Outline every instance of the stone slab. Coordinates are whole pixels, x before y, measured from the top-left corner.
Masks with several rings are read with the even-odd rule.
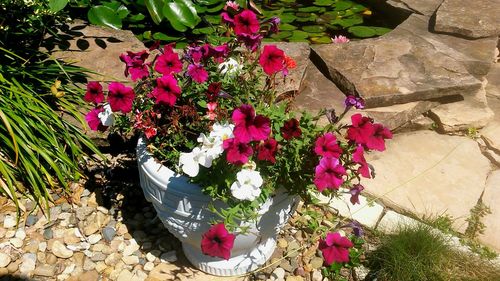
[[[438,125],[440,130],[447,132],[466,131],[469,129],[479,129],[484,127],[493,119],[494,113],[489,107],[486,97],[486,92],[483,85],[473,96],[465,96],[463,101],[455,102],[441,105],[436,107],[431,110],[431,117],[435,120]]]
[[[481,85],[480,81],[473,77],[462,63],[455,58],[465,56],[441,42],[412,30],[396,30],[378,38],[351,42],[347,44],[335,44],[314,46],[312,59],[320,69],[325,69],[331,79],[342,91],[355,93],[364,98],[368,107],[378,107],[436,98],[463,93],[474,93]]]
[[[489,104],[495,114],[493,118],[490,123],[480,131],[481,137],[485,142],[488,148],[492,150],[500,156],[500,98],[493,97],[488,99]]]
[[[124,76],[125,64],[119,60],[119,55],[128,51],[140,51],[145,49],[143,43],[137,39],[131,31],[123,30],[115,30],[110,28],[84,24],[82,21],[77,21],[71,26],[78,28],[74,31],[77,35],[68,41],[68,48],[63,50],[57,50],[53,53],[56,58],[61,59],[67,62],[72,62],[76,65],[80,66],[101,74],[102,75],[91,75],[91,79],[104,82],[115,81],[131,82]]]
[[[350,201],[350,194],[342,194],[339,198],[335,198],[331,200],[324,196],[320,196],[319,198],[321,202],[328,202],[330,207],[331,208],[337,211],[339,215],[345,218],[352,219],[357,221],[364,226],[374,228],[379,220],[384,210],[383,206],[375,202],[371,202],[364,196],[360,195],[359,198],[360,204],[353,205]]]
[[[438,9],[436,13],[436,20],[434,30],[438,32],[450,33],[471,38],[477,38],[494,36],[498,36],[500,33],[500,3],[496,0],[477,0],[473,1],[453,0],[445,0]]]
[[[479,238],[481,242],[493,248],[498,252],[500,252],[500,208],[500,170],[495,170],[490,174],[486,183],[485,191],[483,197],[483,203],[490,208],[491,214],[485,216],[482,220],[486,227],[484,234],[480,235]]]
[[[392,233],[396,232],[400,227],[409,226],[415,226],[421,223],[420,222],[412,218],[403,215],[398,213],[391,210],[388,210],[383,216],[378,224],[376,229],[385,233]]]
[[[486,93],[488,97],[494,97],[498,99],[500,99],[500,63],[496,62],[491,68],[489,72],[485,78],[486,79],[488,83],[486,86]]]
[[[469,215],[469,210],[475,205],[483,190],[487,175],[490,169],[490,161],[482,155],[477,143],[471,139],[466,137],[440,135],[432,131],[417,131],[395,135],[393,140],[387,141],[387,150],[382,153],[371,153],[367,155],[368,162],[374,167],[376,176],[373,180],[365,181],[364,185],[368,193],[382,200],[385,206],[389,206],[397,211],[401,210],[423,216],[441,215],[447,213],[455,218],[454,226],[459,232],[466,229],[466,219]]]
[[[443,0],[390,0],[386,2],[392,6],[405,9],[410,11],[429,16],[432,16],[437,9],[439,7]]]

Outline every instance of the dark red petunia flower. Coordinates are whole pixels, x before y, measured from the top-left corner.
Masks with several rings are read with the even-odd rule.
[[[289,139],[300,137],[302,133],[298,120],[294,118],[291,118],[285,122],[283,127],[280,130],[282,137],[286,140],[291,140]]]
[[[392,135],[391,131],[387,128],[380,124],[373,124],[373,128],[374,130],[373,135],[371,135],[368,139],[366,143],[366,147],[370,149],[372,149],[380,151],[384,151],[385,149],[385,139],[392,139]]]
[[[278,72],[283,70],[285,67],[285,56],[284,51],[278,48],[274,45],[265,45],[259,59],[259,62],[262,67],[264,71],[267,75],[272,75]]]
[[[371,178],[369,167],[367,162],[364,156],[364,149],[362,145],[358,145],[356,149],[353,154],[353,158],[352,158],[354,162],[360,165],[360,166],[357,171],[361,175],[366,178]]]
[[[320,241],[318,249],[320,249],[323,255],[324,260],[326,265],[329,266],[334,262],[338,262],[340,263],[345,262],[349,262],[349,248],[351,248],[355,245],[347,238],[342,236],[337,232],[334,233],[328,233],[325,239],[320,239]]]
[[[148,66],[150,65],[144,62],[148,58],[149,54],[145,49],[143,51],[135,53],[127,50],[127,54],[120,54],[120,60],[126,64],[125,72],[124,73],[126,78],[130,74],[133,81],[149,76],[149,69]]]
[[[329,132],[328,132],[316,140],[314,150],[316,154],[321,156],[328,157],[333,157],[338,159],[341,155],[342,151],[341,147],[337,144],[337,139],[333,133]]]
[[[174,105],[181,92],[181,90],[176,80],[173,75],[169,74],[156,79],[156,86],[152,92],[149,96],[155,98],[157,104],[163,104],[171,106],[175,106]]]
[[[233,111],[232,118],[233,122],[235,126],[233,133],[236,139],[240,142],[247,143],[251,141],[258,141],[267,139],[271,131],[270,123],[270,119],[261,115],[255,115],[255,111],[251,105],[243,105]]]
[[[275,157],[278,149],[278,143],[275,139],[271,138],[270,138],[265,141],[260,143],[257,148],[258,154],[257,156],[258,160],[264,161],[268,161],[274,164],[276,161]]]
[[[100,118],[98,117],[99,113],[103,112],[105,110],[101,107],[100,107],[92,109],[90,112],[86,113],[85,119],[87,122],[91,130],[104,132],[108,127],[103,125],[101,122]]]
[[[179,58],[178,54],[172,51],[167,51],[158,57],[155,66],[154,70],[164,75],[168,74],[177,73],[181,71],[182,71],[182,63]],[[166,46],[168,46],[166,44],[165,48],[168,49]]]
[[[105,98],[104,96],[103,89],[100,83],[96,81],[92,81],[87,84],[87,89],[84,98],[84,100],[88,102],[92,102],[96,104],[103,102]]]
[[[216,100],[221,90],[222,84],[221,82],[212,82],[208,87],[206,94],[208,101],[212,102]]]
[[[318,190],[318,191],[322,192],[325,188],[330,189],[334,189],[338,190],[341,185],[344,181],[343,176],[346,175],[346,171],[337,158],[327,157],[323,157],[318,164],[315,169],[315,175],[314,182]]]
[[[371,118],[365,117],[360,114],[355,114],[351,116],[352,125],[348,128],[347,133],[347,138],[352,141],[359,145],[360,144],[367,148],[367,143],[369,139],[374,133],[374,128]]]
[[[133,102],[135,95],[134,91],[131,87],[127,87],[120,83],[116,82],[109,83],[109,88],[108,101],[113,112],[122,111],[120,112],[127,113],[132,110]]]
[[[251,52],[255,52],[258,48],[260,45],[263,38],[264,37],[260,34],[241,34],[239,35],[238,35],[237,39],[245,45],[247,49],[251,51]]]
[[[226,156],[226,160],[230,163],[237,165],[242,165],[248,162],[249,157],[253,154],[253,149],[248,143],[244,143],[240,142],[235,138],[232,138],[224,140],[223,145],[224,150],[227,152]]]
[[[255,13],[250,10],[245,10],[235,16],[234,19],[234,31],[236,35],[244,34],[254,34],[258,32],[260,28],[259,22]]]
[[[236,236],[228,232],[223,223],[218,223],[220,224],[213,225],[207,232],[203,234],[201,242],[201,249],[204,255],[208,255],[214,257],[219,257],[228,260],[230,257],[231,251],[233,247]]]

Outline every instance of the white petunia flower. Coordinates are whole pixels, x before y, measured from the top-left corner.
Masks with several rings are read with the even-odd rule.
[[[213,160],[218,158],[224,151],[223,146],[223,142],[220,138],[207,137],[205,134],[201,133],[197,140],[198,142],[202,143],[201,150],[205,152],[207,156]]]
[[[114,115],[109,104],[105,104],[103,108],[105,110],[98,114],[98,117],[103,125],[109,127],[114,125]]]
[[[212,131],[210,132],[209,136],[216,139],[221,139],[219,140],[223,141],[227,139],[232,138],[235,136],[233,135],[234,125],[232,124],[220,124],[217,122],[215,123],[214,123],[212,127]]]
[[[195,147],[192,152],[188,153],[181,153],[179,159],[179,164],[183,172],[187,174],[188,176],[193,177],[197,176],[199,172],[199,164],[207,168],[210,168],[212,163],[212,158],[207,155],[205,151],[202,151],[199,147]]]
[[[260,195],[261,191],[260,187],[262,186],[263,180],[258,171],[251,170],[247,169],[244,169],[237,173],[237,181],[232,184],[230,189],[233,196],[234,197],[240,200],[248,200],[252,201],[256,199]]]
[[[218,68],[221,74],[226,74],[232,77],[239,73],[243,68],[243,66],[238,63],[235,59],[231,58],[229,58],[229,59],[219,65]]]

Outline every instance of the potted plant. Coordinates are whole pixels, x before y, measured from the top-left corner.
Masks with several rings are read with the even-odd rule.
[[[357,197],[364,187],[359,183],[361,177],[371,178],[370,169],[363,155],[368,150],[385,150],[384,140],[393,137],[388,129],[359,114],[353,115],[351,125],[339,125],[339,121],[351,107],[363,108],[363,100],[350,95],[346,100],[346,109],[338,118],[332,110],[326,110],[314,117],[304,111],[299,115],[291,111],[287,100],[278,102],[274,88],[276,79],[286,79],[289,70],[295,68],[295,62],[274,44],[262,45],[263,36],[278,31],[279,18],[259,22],[255,13],[229,1],[222,14],[223,26],[217,28],[222,36],[213,38],[223,42],[193,44],[178,53],[171,44],[160,47],[157,43],[147,51],[123,53],[120,58],[126,65],[125,74],[135,82],[134,88],[115,82],[108,84],[107,97],[98,81],[87,84],[86,100],[97,105],[85,116],[92,130],[104,131],[109,127],[123,134],[134,132],[141,134],[137,147],[137,155],[142,188],[147,199],[152,202],[160,218],[168,229],[182,242],[185,255],[198,268],[214,275],[237,275],[256,269],[269,259],[275,248],[276,235],[294,211],[299,198],[306,203],[314,203],[318,194],[334,197],[350,192],[352,205],[358,203]],[[350,239],[336,232],[318,234],[326,266],[335,270],[338,266],[349,262],[349,250],[354,246]],[[323,127],[317,125],[318,118],[325,115],[331,123]]]

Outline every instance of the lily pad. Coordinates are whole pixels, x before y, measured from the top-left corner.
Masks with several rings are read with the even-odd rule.
[[[336,19],[330,22],[331,25],[339,25],[345,28],[360,24],[364,23],[363,22],[363,18],[361,16],[357,15],[358,16],[354,16],[346,18],[342,18]]]
[[[352,7],[353,3],[349,1],[339,1],[335,3],[335,10],[340,11],[346,10]]]
[[[313,4],[317,6],[332,6],[334,3],[334,1],[332,0],[316,0]]]
[[[367,7],[363,5],[360,4],[356,4],[349,9],[354,13],[358,13],[362,12],[367,9]]]
[[[316,12],[321,13],[325,11],[326,9],[322,7],[312,6],[308,7],[303,7],[296,9],[300,12],[304,12],[307,13],[312,12]]]
[[[292,32],[290,31],[280,31],[279,33],[275,34],[274,33],[271,37],[275,39],[284,39],[292,36]]]
[[[305,17],[297,17],[296,20],[298,22],[315,22],[316,17],[317,18],[314,14],[313,16]]]
[[[326,28],[322,26],[316,25],[311,25],[309,26],[304,26],[303,25],[302,30],[307,32],[310,33],[319,33],[324,32]]]
[[[348,29],[348,31],[357,37],[364,38],[366,38],[376,36],[377,34],[376,30],[372,27],[366,26],[353,26]]]
[[[292,40],[305,39],[310,36],[309,35],[307,32],[299,30],[295,30],[292,32],[292,36],[288,39]]]
[[[312,37],[308,39],[313,43],[318,44],[327,44],[332,42],[330,37],[326,36],[323,36],[319,37]]]
[[[297,17],[293,14],[289,13],[285,13],[281,15],[280,14],[280,19],[282,23],[290,23],[296,20]]]
[[[378,36],[383,35],[391,31],[392,31],[392,29],[383,27],[372,27],[375,31]]]
[[[289,31],[297,29],[297,27],[293,25],[285,23],[284,24],[280,24],[279,29],[282,31]]]

